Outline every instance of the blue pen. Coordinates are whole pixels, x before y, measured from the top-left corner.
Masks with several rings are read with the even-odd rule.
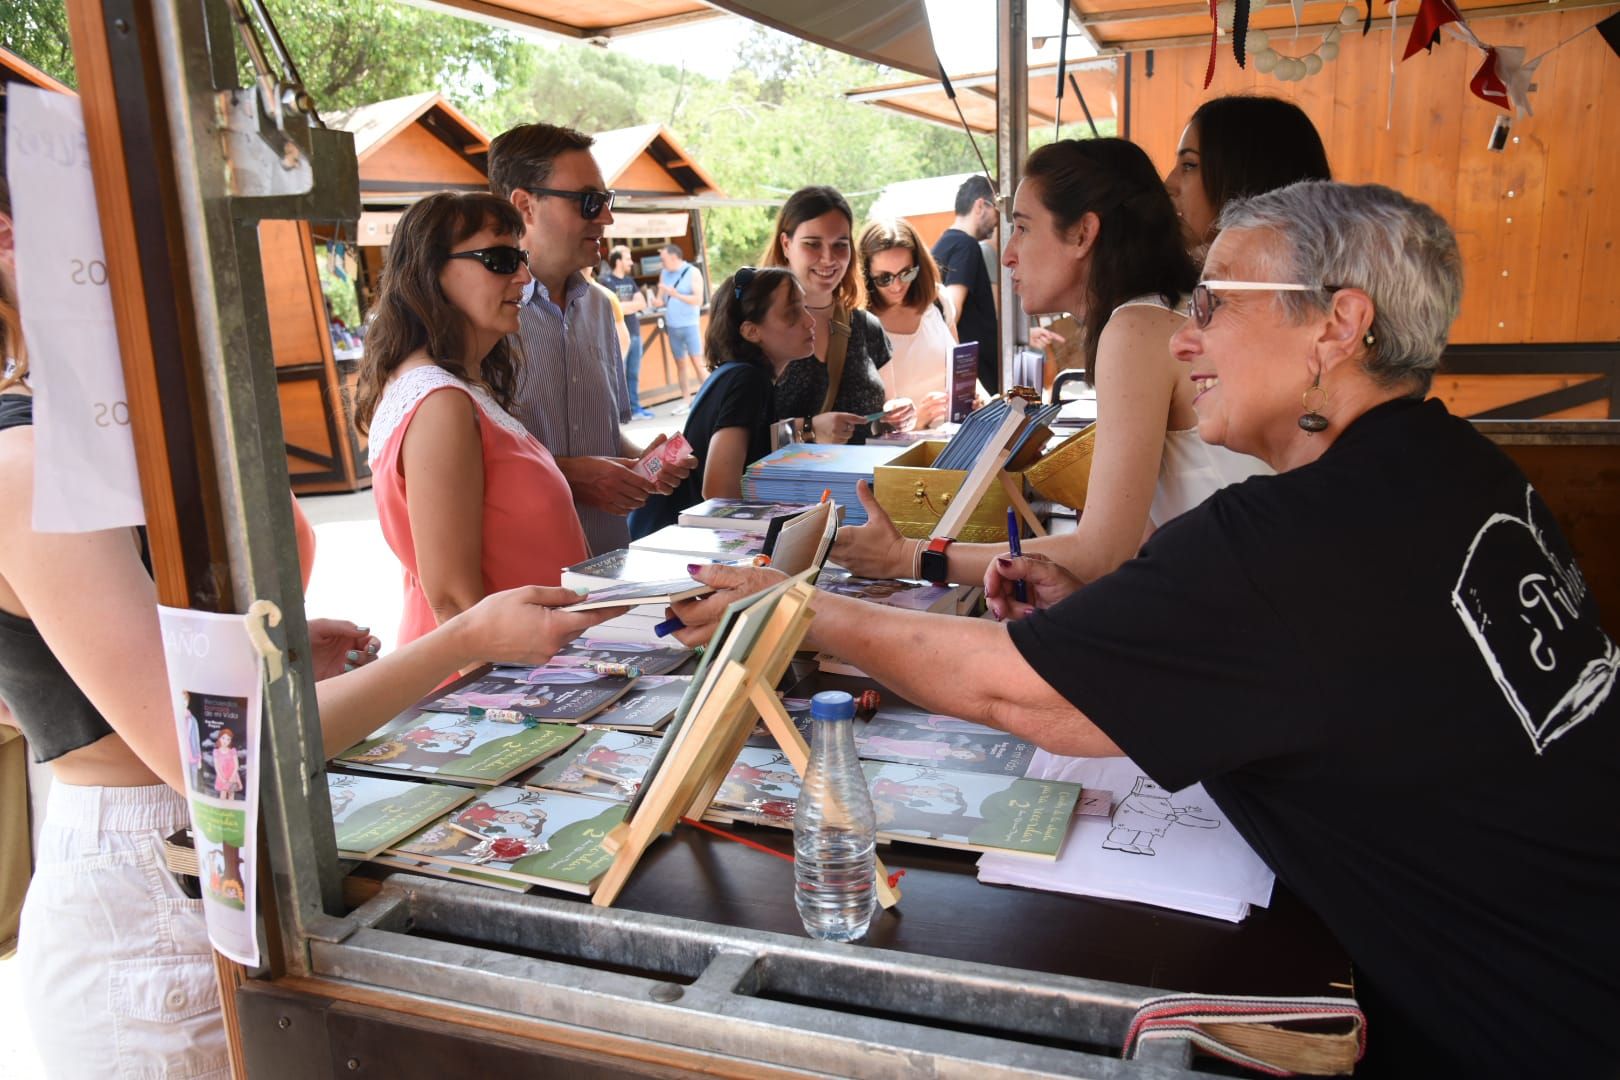
[[[674,632],[686,628],[684,623],[678,616],[672,615],[667,619],[654,626],[654,636],[661,638]]]
[[[1009,507],[1007,511],[1007,522],[1010,554],[1014,559],[1022,556],[1020,538],[1020,522],[1015,508]],[[1014,598],[1021,603],[1027,603],[1027,589],[1024,581],[1018,580],[1013,583]]]

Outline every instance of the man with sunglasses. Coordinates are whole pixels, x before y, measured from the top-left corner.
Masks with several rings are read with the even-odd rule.
[[[633,407],[619,345],[619,322],[605,293],[588,282],[581,271],[599,262],[604,231],[613,222],[613,197],[590,150],[593,138],[570,128],[538,123],[514,127],[491,142],[488,163],[491,191],[510,201],[523,217],[532,283],[520,309],[519,346],[522,350],[515,413],[552,453],[572,490],[592,554],[627,547],[629,534],[625,517],[656,491],[670,491],[691,470],[678,466],[665,467],[656,485],[633,471],[643,450],[622,435],[620,424],[630,421]]]

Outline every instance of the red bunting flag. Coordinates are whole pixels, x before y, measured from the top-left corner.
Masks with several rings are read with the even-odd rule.
[[[1437,41],[1440,28],[1448,23],[1460,21],[1461,17],[1451,0],[1421,0],[1419,9],[1414,19],[1409,39],[1402,60],[1408,59],[1421,50],[1431,48]]]
[[[1485,49],[1485,60],[1469,84],[1471,92],[1486,102],[1511,111],[1508,89],[1498,70],[1498,56],[1496,48]]]
[[[1206,90],[1210,87],[1215,70],[1216,65],[1218,42],[1218,23],[1217,0],[1209,0],[1209,7],[1212,24],[1209,60],[1203,85]]]

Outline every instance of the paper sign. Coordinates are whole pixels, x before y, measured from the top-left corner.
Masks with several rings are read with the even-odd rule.
[[[7,167],[13,203],[18,290],[32,386],[35,453],[33,528],[41,532],[83,532],[144,524],[144,516],[105,261],[80,102],[74,97],[13,83],[7,91]]]
[[[217,951],[238,963],[253,967],[260,962],[256,925],[256,847],[260,765],[261,659],[248,637],[243,616],[158,607],[185,781],[205,914],[210,940]]]
[[[947,354],[948,379],[951,390],[949,409],[949,421],[960,424],[973,410],[978,369],[979,342],[966,342],[952,347]]]

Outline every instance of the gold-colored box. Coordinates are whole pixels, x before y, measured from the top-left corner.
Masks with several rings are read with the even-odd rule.
[[[924,538],[929,536],[965,479],[967,471],[933,469],[932,463],[947,445],[941,441],[924,441],[916,444],[886,464],[878,465],[875,471],[874,494],[901,533],[910,538]],[[955,539],[965,542],[1007,542],[1008,494],[1001,483],[992,483]],[[1012,476],[1020,486],[1024,481],[1022,472],[1013,472]]]

